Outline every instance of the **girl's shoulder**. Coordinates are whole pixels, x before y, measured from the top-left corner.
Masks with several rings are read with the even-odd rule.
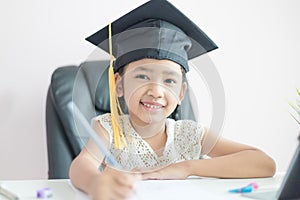
[[[107,113],[100,115],[95,117],[95,118],[92,119],[92,123],[97,122],[99,122],[102,127],[111,135],[113,134],[112,131],[112,126],[111,113]],[[129,123],[129,119],[128,115],[123,115],[125,116],[120,116],[120,120],[124,123]]]
[[[99,115],[93,118],[92,120],[95,121],[104,122],[111,123],[111,113],[104,113],[106,114]]]
[[[92,119],[92,123],[100,123],[101,126],[110,134],[112,131],[112,126],[111,115],[110,113],[106,113],[95,117]]]

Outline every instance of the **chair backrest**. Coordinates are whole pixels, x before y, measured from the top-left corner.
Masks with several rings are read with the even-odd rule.
[[[98,115],[110,112],[108,78],[107,67],[110,61],[91,61],[82,63],[80,66],[67,66],[58,68],[53,72],[50,85],[48,90],[46,106],[46,124],[47,138],[48,160],[48,175],[49,179],[69,178],[69,168],[72,161],[79,153],[83,147],[83,142],[77,132],[78,131],[72,115],[71,116],[67,109],[67,104],[72,101],[79,104],[81,110],[89,122],[94,117]],[[194,114],[190,102],[188,92],[182,103],[170,117],[176,119],[194,119]]]

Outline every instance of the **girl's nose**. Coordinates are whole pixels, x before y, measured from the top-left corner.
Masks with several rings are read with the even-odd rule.
[[[147,93],[150,96],[152,96],[157,99],[157,98],[161,98],[165,96],[164,95],[165,90],[164,86],[158,83],[153,83],[149,85]]]

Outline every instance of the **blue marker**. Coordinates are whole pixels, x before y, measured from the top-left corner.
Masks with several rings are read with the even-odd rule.
[[[229,190],[229,192],[234,193],[245,193],[252,192],[253,188],[252,190],[252,186],[245,186],[247,187],[238,188]]]
[[[247,186],[239,188],[229,190],[229,192],[234,193],[248,193],[253,191],[253,190],[258,188],[258,184],[256,183],[251,183],[247,185]]]
[[[89,135],[93,140],[98,147],[106,157],[107,160],[110,165],[112,165],[112,166],[120,169],[120,167],[118,163],[113,156],[107,149],[103,143],[99,138],[86,119],[78,108],[75,103],[71,102],[70,101],[67,105],[68,110],[72,113],[73,113],[76,118],[77,118],[79,122],[81,122],[85,129]]]

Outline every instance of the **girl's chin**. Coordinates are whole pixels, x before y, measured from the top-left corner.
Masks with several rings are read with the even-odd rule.
[[[139,113],[135,113],[134,116],[135,116],[134,118],[131,114],[131,120],[132,120],[137,124],[139,124],[150,125],[154,123],[158,123],[163,121],[167,118],[166,117],[165,115],[160,113],[161,114],[156,113],[156,114],[141,112]]]

